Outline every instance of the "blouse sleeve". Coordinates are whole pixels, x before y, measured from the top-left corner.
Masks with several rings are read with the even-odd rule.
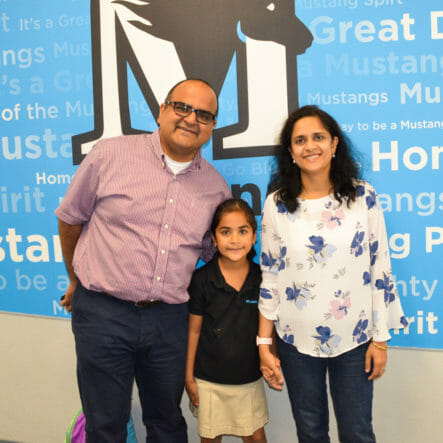
[[[264,317],[270,320],[277,320],[277,316],[280,304],[277,281],[279,271],[284,264],[285,247],[282,244],[280,236],[276,229],[275,216],[277,215],[276,206],[272,193],[267,198],[263,209],[261,239],[261,251],[260,262],[262,273],[262,281],[260,289],[259,310]]]
[[[368,210],[369,243],[370,257],[370,281],[372,292],[373,304],[373,339],[376,341],[382,341],[389,340],[391,337],[389,330],[393,328],[398,329],[407,326],[407,321],[403,312],[395,283],[392,277],[389,248],[384,217],[382,209],[375,191],[372,187],[367,185],[365,192],[365,197]],[[369,280],[364,277],[365,281]]]

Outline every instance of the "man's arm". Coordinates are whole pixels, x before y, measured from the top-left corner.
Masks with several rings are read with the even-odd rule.
[[[66,267],[70,279],[70,283],[60,304],[65,307],[69,311],[71,311],[72,298],[78,281],[73,268],[72,262],[75,248],[83,228],[83,224],[75,225],[71,225],[59,219],[59,233],[61,246]]]

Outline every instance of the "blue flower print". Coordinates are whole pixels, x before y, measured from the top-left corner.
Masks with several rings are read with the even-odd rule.
[[[373,191],[369,191],[369,195],[367,196],[366,197],[366,202],[368,209],[369,210],[376,205],[376,193]]]
[[[292,334],[292,330],[290,326],[288,325],[287,324],[283,330],[283,335],[282,340],[287,343],[292,345],[293,343],[294,345],[294,335]]]
[[[341,340],[341,337],[332,333],[330,328],[325,326],[320,326],[316,328],[318,335],[312,337],[317,340],[317,345],[318,347],[317,352],[321,351],[322,352],[328,355],[332,354],[335,348],[337,347]]]
[[[277,208],[277,212],[280,214],[285,214],[290,221],[292,222],[296,220],[299,216],[299,209],[298,209],[292,213],[289,212],[285,205],[282,201],[278,201],[276,204]]]
[[[288,211],[285,205],[282,201],[278,201],[276,204],[278,213],[287,213]]]
[[[379,245],[378,241],[374,241],[374,242],[369,244],[370,258],[370,264],[372,267],[375,263],[377,258],[378,245]]]
[[[319,236],[310,236],[309,239],[313,245],[308,245],[308,248],[312,249],[314,252],[315,253],[319,253],[324,247],[324,241],[323,237]]]
[[[294,342],[294,335],[292,334],[284,334],[282,338],[283,341],[287,343],[292,345]]]
[[[369,195],[367,195],[365,199],[368,209],[368,210],[375,206],[376,204],[377,199],[375,191],[369,190]],[[356,188],[356,196],[359,197],[363,196],[365,193],[365,187],[362,185],[357,185]]]
[[[277,258],[274,258],[270,252],[269,251],[267,255],[265,252],[262,252],[261,257],[261,261],[264,266],[271,268],[276,264],[277,260]]]
[[[287,248],[285,247],[281,247],[280,249],[280,253],[278,258],[280,262],[278,269],[279,271],[284,269],[286,265],[285,262],[284,258],[285,258],[287,252]]]
[[[405,327],[407,327],[409,323],[405,316],[402,316],[400,320],[400,323]]]
[[[273,257],[271,252],[266,253],[263,251],[261,255],[261,264],[266,267],[268,267],[270,272],[276,273],[281,270],[285,269],[286,264],[284,259],[286,255],[287,251],[287,247],[281,247],[279,252],[279,256]]]
[[[367,319],[360,318],[355,327],[353,333],[353,341],[357,341],[358,345],[368,340],[367,333],[366,335],[365,331],[367,328],[369,323]]]
[[[288,301],[294,301],[297,309],[301,310],[307,306],[307,300],[312,299],[310,292],[308,288],[299,284],[294,283],[292,288],[288,286],[285,291]]]
[[[363,275],[363,281],[364,285],[365,285],[369,284],[371,280],[370,273],[366,271],[365,271]]]
[[[271,299],[273,298],[270,290],[266,288],[260,288],[260,298],[267,299]]]
[[[360,185],[357,185],[356,188],[356,196],[359,197],[363,196],[365,192],[365,190],[364,186]]]
[[[313,256],[314,261],[318,263],[323,263],[327,257],[331,257],[336,250],[335,246],[325,243],[324,237],[319,236],[310,236],[309,239],[312,245],[305,245],[309,248],[310,252]]]
[[[376,288],[380,290],[384,290],[384,301],[386,306],[387,306],[395,300],[395,294],[393,291],[394,287],[394,283],[391,280],[390,276],[384,273],[383,274],[384,278],[382,279],[377,279],[375,284]]]
[[[357,231],[355,234],[351,244],[351,254],[355,255],[355,257],[356,257],[360,256],[363,252],[362,242],[364,238],[365,233],[362,231]]]

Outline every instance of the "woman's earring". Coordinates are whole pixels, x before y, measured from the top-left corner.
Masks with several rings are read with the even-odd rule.
[[[295,164],[296,163],[295,159],[292,159],[292,163]]]
[[[333,153],[332,158],[335,158],[336,157],[335,153]]]

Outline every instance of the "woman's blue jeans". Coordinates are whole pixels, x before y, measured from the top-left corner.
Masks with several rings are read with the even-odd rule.
[[[295,346],[287,344],[277,337],[277,347],[293,413],[296,424],[299,443],[322,443],[330,442],[329,433],[329,420],[326,377],[328,372],[330,389],[337,423],[340,442],[345,443],[372,443],[376,441],[372,426],[372,412],[373,382],[368,380],[368,374],[364,372],[365,362],[365,355],[369,342],[362,345],[337,357],[327,358],[314,357],[298,352]]]

